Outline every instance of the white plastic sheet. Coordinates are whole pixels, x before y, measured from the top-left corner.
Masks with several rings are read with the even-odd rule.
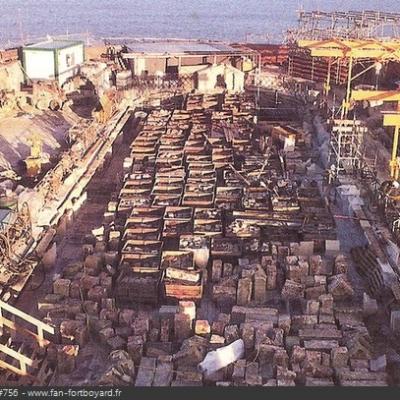
[[[218,349],[214,351],[209,352],[204,359],[198,366],[199,371],[203,373],[207,376],[221,369],[243,357],[244,353],[244,343],[242,339],[238,339],[232,343],[227,346]]]

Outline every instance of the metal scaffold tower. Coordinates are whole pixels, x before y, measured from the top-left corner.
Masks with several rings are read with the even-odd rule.
[[[331,147],[331,159],[337,173],[339,173],[343,171],[350,172],[355,170],[361,168],[362,148],[364,135],[367,131],[367,127],[360,120],[339,119],[335,119],[332,126],[330,143]]]
[[[334,37],[352,39],[361,39],[391,37],[399,37],[400,33],[400,13],[373,11],[349,11],[345,12],[337,11],[332,12],[314,11],[308,11],[300,10],[298,13],[298,27],[287,32],[287,39],[294,42],[300,39],[309,39],[322,40]]]
[[[355,40],[330,38],[326,40],[298,40],[298,46],[310,49],[311,57],[326,57],[331,60],[340,59],[347,59],[349,64],[348,75],[345,98],[343,99],[341,117],[342,120],[346,120],[352,104],[358,101],[366,101],[397,102],[397,109],[385,113],[383,126],[394,126],[394,134],[392,148],[392,156],[390,162],[390,175],[392,179],[398,180],[400,175],[400,159],[398,156],[398,146],[400,127],[400,90],[388,90],[384,91],[376,90],[356,90],[352,88],[353,81],[360,75],[373,68],[379,73],[383,64],[391,61],[396,62],[400,62],[400,40],[393,39],[386,41],[374,39],[359,39]],[[370,65],[360,73],[353,76],[353,69],[354,61],[367,60],[373,61]],[[328,96],[330,90],[326,90],[325,96]]]

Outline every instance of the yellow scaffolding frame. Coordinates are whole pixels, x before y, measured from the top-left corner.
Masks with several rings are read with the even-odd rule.
[[[384,114],[383,126],[392,126],[395,128],[392,148],[392,153],[390,163],[389,162],[391,179],[398,180],[400,169],[400,160],[397,156],[397,152],[400,128],[400,91],[351,90],[351,82],[356,77],[352,77],[353,61],[359,59],[370,59],[376,62],[400,61],[400,40],[391,40],[387,41],[371,39],[348,39],[334,38],[325,40],[298,40],[299,47],[306,48],[310,50],[312,57],[329,57],[329,64],[333,58],[345,58],[349,60],[349,64],[346,95],[342,105],[342,120],[346,117],[352,101],[370,101],[397,102],[397,111]],[[328,77],[324,92],[328,94],[330,87]],[[368,67],[365,72],[372,67]]]

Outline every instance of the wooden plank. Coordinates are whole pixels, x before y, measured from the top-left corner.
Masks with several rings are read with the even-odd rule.
[[[1,320],[4,325],[9,328],[17,332],[25,334],[37,340],[41,345],[42,346],[46,346],[51,343],[50,342],[42,337],[14,322],[3,317],[2,316]]]
[[[34,377],[25,371],[14,366],[1,360],[0,361],[0,368],[2,368],[10,371],[21,376],[28,376],[32,378]]]
[[[199,282],[200,278],[200,272],[196,271],[190,271],[177,268],[169,267],[167,268],[166,269],[166,277],[175,280],[179,280],[196,283]]]
[[[366,100],[371,101],[392,101],[396,102],[400,101],[400,91],[388,90],[390,91],[370,90],[353,90],[351,94],[351,98],[356,101],[362,101]]]
[[[19,361],[21,364],[21,362],[29,366],[32,366],[33,364],[33,360],[14,350],[2,344],[0,344],[0,351]]]
[[[3,309],[19,317],[45,331],[49,333],[54,334],[54,327],[52,327],[35,318],[28,314],[27,314],[20,310],[0,300],[0,309]],[[1,327],[1,323],[0,321],[0,325]]]
[[[390,113],[392,114],[384,114],[384,120],[383,125],[386,126],[399,126],[400,124],[400,114]]]

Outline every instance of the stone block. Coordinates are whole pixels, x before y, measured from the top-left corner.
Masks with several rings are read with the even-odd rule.
[[[322,378],[306,377],[305,384],[305,386],[310,387],[320,387],[318,386],[327,387],[335,386],[334,382],[332,378]]]
[[[87,314],[93,316],[98,316],[99,314],[100,309],[99,308],[99,303],[91,300],[87,300],[83,302],[83,311]]]
[[[284,330],[285,335],[288,335],[290,331],[291,327],[291,316],[288,314],[279,314],[278,319],[278,327]]]
[[[335,324],[335,319],[333,314],[330,315],[326,314],[319,314],[318,318],[318,322],[319,324],[332,325],[334,326]]]
[[[296,374],[295,372],[290,370],[286,367],[277,366],[277,375],[276,373],[277,379],[278,381],[282,380],[287,381],[294,381],[296,378]]]
[[[322,275],[331,276],[332,274],[332,263],[324,259],[319,255],[312,255],[314,256],[310,256],[309,260],[310,264],[310,275]]]
[[[179,313],[187,314],[190,318],[191,322],[192,321],[196,319],[196,304],[192,301],[180,301],[179,304]]]
[[[115,332],[113,328],[104,328],[98,332],[99,339],[102,344],[106,344],[108,340],[109,339],[115,336]]]
[[[261,386],[262,384],[262,378],[259,374],[259,364],[256,362],[249,362],[251,363],[247,363],[246,367],[245,380],[246,384],[250,386]]]
[[[119,324],[122,326],[130,326],[133,322],[136,314],[134,310],[128,309],[122,309],[119,314]]]
[[[116,335],[126,339],[131,336],[132,336],[133,332],[132,328],[128,326],[117,326],[116,328],[115,326],[115,331]]]
[[[78,281],[72,281],[70,287],[70,297],[73,299],[78,299],[82,300],[83,298],[83,294],[81,288],[80,282]]]
[[[302,329],[306,327],[312,327],[316,324],[318,323],[318,317],[315,315],[293,315],[291,319],[292,323],[292,328],[294,332],[296,332],[300,329]]]
[[[275,290],[277,286],[277,267],[275,262],[271,263],[266,266],[267,284],[267,290]]]
[[[308,299],[318,299],[321,295],[326,294],[326,286],[322,285],[317,285],[319,286],[310,287],[306,288],[305,291],[305,298]]]
[[[255,274],[254,277],[254,300],[258,303],[263,304],[266,300],[266,293],[267,281],[267,277],[265,273],[262,269],[258,269]]]
[[[325,240],[325,255],[329,257],[333,257],[337,256],[340,252],[340,241],[338,240]]]
[[[245,379],[246,365],[246,360],[242,359],[239,359],[241,360],[237,360],[234,364],[234,367],[232,377],[233,382],[237,384],[243,383],[244,379]]]
[[[60,345],[62,346],[57,346],[57,367],[58,373],[63,374],[69,374],[73,372],[75,368],[76,364],[76,358],[78,354],[79,350],[79,345],[64,345],[66,346]]]
[[[114,337],[109,338],[106,343],[110,347],[111,351],[120,350],[125,348],[126,346],[126,342],[122,337],[118,336],[114,336]]]
[[[159,340],[160,334],[160,330],[158,328],[154,327],[152,328],[151,328],[148,334],[148,341],[151,342],[158,342]]]
[[[347,366],[348,364],[349,358],[348,351],[347,347],[337,347],[331,349],[331,362],[333,367],[336,368],[342,368]]]
[[[306,354],[306,350],[302,347],[298,345],[294,345],[292,349],[290,360],[291,363],[296,364],[300,364],[305,360]]]
[[[238,283],[237,296],[237,304],[241,306],[247,305],[250,302],[252,293],[252,283],[251,279],[247,278],[241,278],[243,279],[239,279]]]
[[[100,285],[106,290],[107,296],[111,296],[112,294],[112,277],[110,276],[105,276],[100,279]]]
[[[75,318],[76,315],[82,313],[83,311],[82,306],[82,302],[79,300],[70,298],[65,301],[65,312],[68,318]]]
[[[141,317],[136,317],[131,325],[133,329],[134,335],[135,336],[139,336],[141,335],[145,340],[147,339],[147,335],[150,329],[150,322],[149,318]]]
[[[221,278],[222,277],[223,265],[222,260],[213,260],[212,267],[212,272],[211,276],[212,282],[218,282]]]
[[[100,286],[95,286],[90,289],[89,290],[87,296],[88,300],[90,300],[96,302],[101,303],[102,299],[105,299],[107,296],[107,291],[104,287]]]
[[[84,275],[80,280],[80,284],[82,289],[86,291],[90,290],[92,287],[101,285],[100,284],[100,279],[98,276],[94,277],[95,276]]]
[[[319,295],[320,307],[320,313],[323,314],[332,315],[333,313],[333,304],[334,300],[332,294],[324,294],[320,296]]]
[[[90,276],[98,276],[100,273],[102,269],[103,265],[103,257],[98,254],[92,254],[87,256],[84,262],[84,273]]]
[[[127,350],[128,354],[132,357],[133,360],[136,365],[139,364],[143,354],[144,344],[144,338],[140,335],[138,336],[134,336],[128,337],[127,346]]]
[[[350,298],[354,296],[354,291],[350,283],[344,274],[336,275],[330,278],[328,286],[329,294],[330,292],[335,300],[342,300]]]
[[[67,279],[57,279],[57,280],[53,282],[53,290],[54,294],[60,295],[65,297],[69,297],[70,293],[71,280]]]
[[[386,371],[387,363],[387,359],[385,354],[373,359],[372,358],[369,362],[370,370],[374,372],[384,372]]]
[[[211,332],[218,335],[223,336],[226,323],[222,321],[214,321],[212,324]]]
[[[305,313],[308,314],[314,314],[314,315],[318,314],[320,305],[320,302],[316,300],[307,300],[305,306]]]
[[[212,334],[209,342],[209,346],[210,350],[214,350],[218,348],[223,347],[225,344],[225,339],[223,336]]]
[[[168,342],[170,341],[171,331],[171,323],[169,318],[161,318],[160,335],[160,341],[163,342]]]
[[[298,253],[297,255],[305,256],[309,256],[313,255],[314,251],[314,242],[312,241],[301,241],[299,244]]]
[[[195,334],[200,336],[207,335],[211,333],[211,328],[209,323],[208,320],[196,320],[195,325]]]
[[[298,299],[304,297],[304,285],[295,281],[287,279],[284,284],[281,295],[283,299],[288,300]]]
[[[192,332],[192,321],[189,315],[183,313],[179,313],[174,315],[174,332],[175,340],[180,341],[181,341],[191,336]]]
[[[394,333],[399,333],[400,331],[400,310],[392,310],[391,313],[390,323],[391,329]]]
[[[319,350],[323,351],[328,350],[339,347],[339,344],[337,340],[305,340],[304,342],[304,346],[306,350]]]
[[[363,295],[363,315],[366,316],[370,316],[376,314],[378,310],[378,306],[377,301],[369,296],[368,295],[368,294],[364,292]]]
[[[288,351],[292,351],[295,345],[300,346],[300,340],[298,336],[286,336],[285,339],[285,347],[287,350]]]
[[[350,369],[354,371],[363,371],[368,372],[369,368],[369,360],[360,359],[352,358],[350,356],[349,362],[350,360]]]
[[[284,349],[280,349],[280,348],[276,350],[273,357],[273,365],[278,366],[285,368],[288,368],[289,362],[289,358],[286,350]]]
[[[349,262],[348,257],[342,254],[337,255],[334,262],[334,271],[333,271],[335,275],[340,274],[347,274],[349,266]]]
[[[228,277],[232,275],[233,273],[233,265],[230,263],[224,263],[223,266],[223,277]]]
[[[119,256],[117,251],[108,251],[104,253],[104,264],[115,268],[116,266],[117,268],[118,260]]]
[[[240,338],[239,329],[237,325],[227,325],[225,328],[224,332],[224,336],[227,344],[229,344],[239,339]]]
[[[255,339],[255,331],[254,327],[247,323],[244,323],[242,327],[242,338],[244,342],[245,350],[250,351],[254,349]]]

